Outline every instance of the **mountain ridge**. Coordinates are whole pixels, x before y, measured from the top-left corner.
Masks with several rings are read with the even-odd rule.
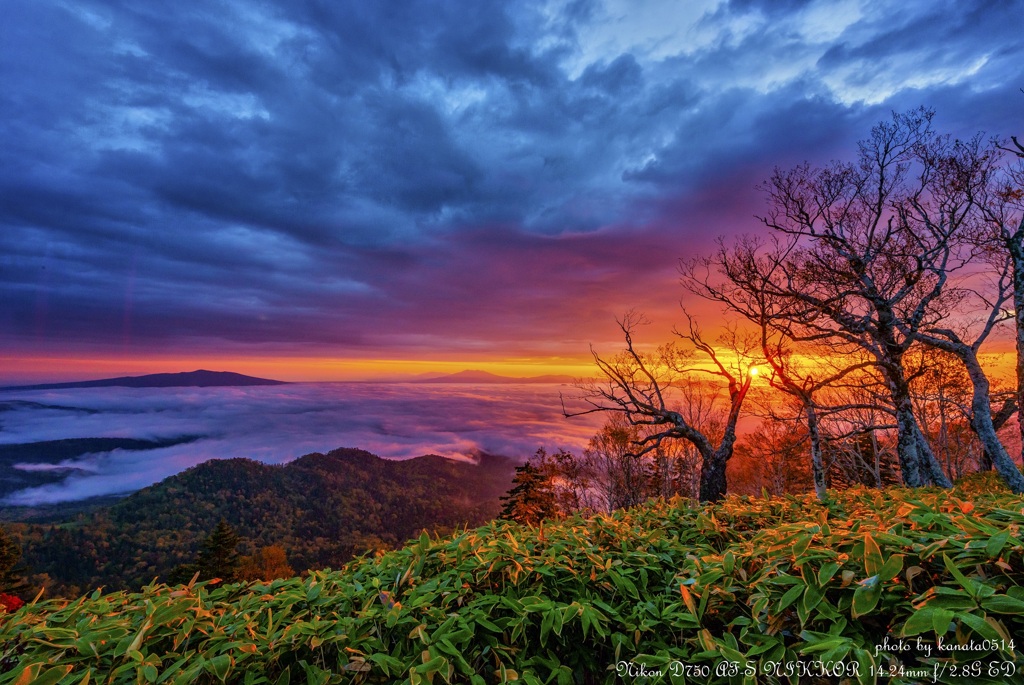
[[[447,375],[410,381],[416,383],[455,383],[478,384],[571,384],[577,379],[567,375],[546,375],[527,377],[512,377],[499,375],[484,371],[470,369]]]
[[[291,565],[298,570],[338,567],[365,551],[397,546],[427,530],[448,532],[464,525],[479,525],[496,517],[502,507],[499,499],[511,486],[516,463],[512,459],[488,454],[478,454],[475,463],[430,454],[405,460],[389,460],[360,449],[341,448],[325,453],[311,453],[284,464],[271,465],[245,458],[213,459],[190,468],[70,522],[10,523],[21,539],[24,562],[36,573],[47,574],[56,591],[85,590],[100,585],[111,587],[139,587],[157,577],[167,579],[175,566],[193,562],[203,540],[223,518],[245,539],[241,552],[246,555],[271,544],[285,548]]]
[[[160,388],[177,387],[237,387],[263,385],[281,385],[287,382],[249,376],[233,372],[201,370],[186,372],[148,374],[140,376],[128,376],[84,381],[0,387],[1,391],[67,389],[105,387]]]

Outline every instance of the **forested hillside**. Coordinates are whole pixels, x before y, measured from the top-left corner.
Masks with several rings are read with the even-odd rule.
[[[193,562],[204,539],[223,518],[241,537],[240,553],[250,555],[271,544],[283,547],[293,569],[339,567],[355,555],[371,549],[396,546],[425,529],[447,531],[464,524],[478,525],[494,517],[500,509],[499,498],[510,486],[514,464],[504,458],[482,455],[477,465],[432,455],[404,461],[385,460],[358,449],[339,449],[326,454],[311,454],[279,467],[244,459],[209,461],[136,493],[107,508],[62,524],[13,523],[7,527],[22,546],[24,559],[37,585],[49,582],[51,592],[73,594],[101,585],[111,588],[136,588],[156,578],[166,579],[175,565]]]

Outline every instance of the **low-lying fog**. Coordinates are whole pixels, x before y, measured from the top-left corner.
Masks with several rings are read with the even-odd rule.
[[[137,490],[211,458],[245,457],[268,463],[283,463],[311,452],[326,452],[339,447],[359,447],[384,457],[400,459],[430,454],[467,458],[479,451],[525,459],[540,447],[580,449],[604,420],[598,414],[566,420],[563,416],[558,391],[573,394],[574,388],[554,385],[486,385],[379,383],[307,383],[278,386],[149,389],[109,388],[0,392],[0,445],[75,438],[111,437],[161,439],[192,435],[205,436],[193,442],[151,450],[94,453],[58,465],[81,469],[60,483],[21,490],[1,502],[6,505],[44,504]]]

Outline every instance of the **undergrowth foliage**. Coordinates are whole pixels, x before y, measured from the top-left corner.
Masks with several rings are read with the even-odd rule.
[[[616,682],[623,663],[654,676],[648,682],[839,682],[836,674],[815,681],[806,668],[812,660],[840,665],[850,682],[916,682],[923,679],[899,668],[925,668],[941,682],[992,682],[992,668],[1007,683],[1024,672],[1024,541],[1024,497],[989,493],[990,483],[973,483],[951,491],[854,489],[821,504],[813,496],[766,499],[730,498],[712,507],[676,499],[590,519],[572,518],[534,528],[504,521],[435,541],[426,535],[400,550],[357,560],[339,571],[248,585],[149,586],[139,593],[97,593],[72,601],[38,601],[0,619],[0,683],[248,683],[578,683]]]

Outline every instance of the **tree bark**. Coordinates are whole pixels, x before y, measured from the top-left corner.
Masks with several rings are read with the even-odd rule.
[[[703,456],[700,485],[700,502],[717,502],[724,498],[727,491],[726,469],[728,458],[724,450],[720,449]],[[731,445],[727,453],[731,457]]]
[[[808,399],[805,403],[805,412],[810,442],[812,467],[812,471],[816,495],[819,501],[824,501],[827,496],[827,488],[817,417],[813,404]]]
[[[975,349],[965,343],[956,340],[938,339],[930,336],[926,341],[957,356],[964,364],[972,384],[972,428],[979,438],[985,452],[991,460],[996,470],[1014,493],[1019,494],[1024,493],[1024,476],[1010,457],[999,440],[991,414],[990,391],[990,384],[981,366]]]
[[[922,477],[927,483],[946,488],[952,487],[952,482],[935,456],[928,442],[914,418],[914,428],[918,445]]]
[[[976,433],[981,441],[986,454],[991,458],[994,467],[1015,494],[1024,494],[1024,476],[1014,463],[999,440],[992,419],[989,398],[989,381],[985,376],[975,355],[971,354],[969,359],[964,359],[973,386],[972,405],[972,423]]]
[[[1013,302],[1015,311],[1016,372],[1017,388],[1016,396],[1017,405],[1022,413],[1018,415],[1019,430],[1021,437],[1022,452],[1024,449],[1024,222],[1021,227],[1006,238],[1005,244],[1012,261]],[[995,455],[989,455],[994,460]]]
[[[893,370],[883,367],[883,372],[886,376],[896,415],[898,440],[897,445],[897,453],[904,485],[915,488],[924,485],[924,480],[921,473],[920,458],[917,440],[917,428],[909,388],[901,373],[897,378]]]

